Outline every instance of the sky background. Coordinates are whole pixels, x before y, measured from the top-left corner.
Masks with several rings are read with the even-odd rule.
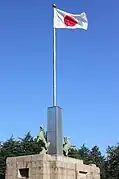
[[[53,47],[53,27],[52,23],[53,15],[52,3],[55,3],[59,9],[77,14],[85,11],[88,17],[89,25],[88,31],[78,29],[74,30],[62,29],[57,29],[57,100],[58,104],[63,110],[63,131],[65,136],[69,136],[73,145],[80,147],[84,142],[89,148],[94,145],[98,145],[103,153],[108,145],[115,145],[119,140],[119,18],[119,0],[75,0],[71,1],[57,0],[53,1],[29,0],[1,0],[0,3],[0,140],[6,140],[13,134],[15,138],[24,136],[29,130],[34,137],[38,133],[40,124],[43,124],[46,130],[47,122],[47,108],[52,105],[52,69]]]

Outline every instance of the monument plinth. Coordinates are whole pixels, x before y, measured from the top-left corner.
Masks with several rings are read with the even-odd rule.
[[[16,157],[7,158],[6,165],[6,179],[52,179],[100,179],[100,170],[95,165],[91,165],[93,166],[83,164],[83,162],[84,161],[62,156],[53,156],[45,154],[41,154],[37,155],[33,155]]]

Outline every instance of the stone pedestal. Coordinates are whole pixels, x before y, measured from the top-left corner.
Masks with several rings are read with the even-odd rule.
[[[100,179],[100,170],[94,165],[84,165],[82,160],[79,160],[67,157],[61,156],[53,156],[45,154],[41,154],[43,155],[36,155],[24,156],[7,158],[6,165],[6,177],[5,179],[49,179]]]
[[[47,128],[47,139],[49,143],[50,141],[50,145],[48,150],[48,154],[53,155],[62,155],[63,153],[63,142],[62,121],[62,111],[60,107],[56,106],[52,107],[49,107],[48,110]]]

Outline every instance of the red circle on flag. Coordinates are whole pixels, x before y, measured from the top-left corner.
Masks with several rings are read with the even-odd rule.
[[[74,26],[78,23],[75,19],[76,18],[71,17],[73,16],[66,15],[64,18],[64,21],[65,25],[73,27]]]

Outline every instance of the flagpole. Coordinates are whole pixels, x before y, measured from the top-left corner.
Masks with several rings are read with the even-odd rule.
[[[53,106],[56,106],[57,104],[56,88],[56,30],[54,26],[53,27]],[[53,4],[53,8],[56,8],[56,6],[57,5]]]

